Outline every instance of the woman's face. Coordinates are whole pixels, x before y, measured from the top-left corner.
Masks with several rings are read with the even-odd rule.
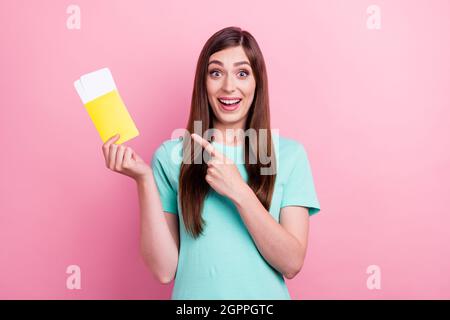
[[[225,127],[243,127],[247,116],[248,111],[253,101],[256,84],[254,76],[248,59],[242,47],[238,46],[219,51],[210,56],[209,60],[206,83],[209,103],[215,115],[215,120]]]

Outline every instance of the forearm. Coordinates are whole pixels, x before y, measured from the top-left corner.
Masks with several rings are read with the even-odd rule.
[[[253,239],[258,249],[267,262],[289,279],[295,276],[302,267],[305,248],[297,239],[280,225],[263,206],[251,188],[247,184],[242,190],[231,199],[236,206],[242,219]]]
[[[152,174],[147,177],[137,181],[140,210],[140,245],[141,253],[146,263],[156,277],[161,281],[167,282],[175,276],[178,260],[178,249],[169,229],[162,207],[157,187]]]

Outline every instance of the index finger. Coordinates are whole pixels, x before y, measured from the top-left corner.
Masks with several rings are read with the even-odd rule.
[[[117,141],[117,140],[120,136],[120,134],[117,134],[113,136],[108,139],[104,144],[105,147],[109,147],[110,143],[111,145],[113,141]]]
[[[200,136],[194,133],[190,135],[196,142],[202,145],[211,156],[217,156],[218,152],[215,149],[207,140]]]
[[[104,144],[102,150],[103,148],[103,152],[106,160],[109,156],[109,148],[112,143],[113,142],[120,138],[120,134],[116,134],[107,140]]]

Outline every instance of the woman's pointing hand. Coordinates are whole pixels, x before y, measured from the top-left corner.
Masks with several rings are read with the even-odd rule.
[[[247,186],[234,162],[218,151],[204,138],[196,134],[191,134],[191,136],[195,142],[199,143],[208,152],[211,157],[211,160],[207,162],[208,166],[207,172],[205,179],[207,182],[216,192],[233,200],[242,192],[243,188],[247,187]]]

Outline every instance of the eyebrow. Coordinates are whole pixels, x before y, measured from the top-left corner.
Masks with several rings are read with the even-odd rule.
[[[221,61],[217,60],[213,60],[208,63],[208,66],[213,63],[215,63],[223,67],[224,65]],[[246,64],[250,66],[250,63],[246,61],[242,61],[234,63],[234,66],[237,66],[241,65]]]

